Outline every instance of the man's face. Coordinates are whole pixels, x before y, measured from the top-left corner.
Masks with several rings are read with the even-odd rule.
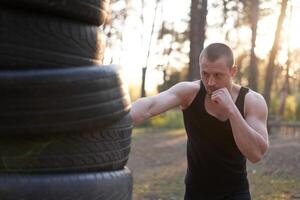
[[[231,86],[231,82],[232,78],[235,74],[235,69],[233,66],[231,69],[227,66],[226,59],[227,58],[222,57],[218,59],[213,62],[209,61],[204,55],[199,61],[200,69],[200,76],[208,95],[211,96],[214,91],[221,88],[226,88],[230,90]]]

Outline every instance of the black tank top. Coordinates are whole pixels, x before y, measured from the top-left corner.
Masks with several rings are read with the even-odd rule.
[[[223,122],[209,114],[207,112],[204,106],[204,102],[206,94],[205,88],[202,82],[199,92],[189,107],[183,111],[184,122],[186,131],[188,136],[187,145],[187,154],[188,166],[185,180],[186,186],[197,187],[199,192],[228,192],[236,190],[248,189],[249,187],[246,168],[246,159],[239,150],[234,140],[231,127],[229,120]],[[236,102],[236,106],[244,118],[244,102],[245,96],[249,90],[248,88],[241,87]]]

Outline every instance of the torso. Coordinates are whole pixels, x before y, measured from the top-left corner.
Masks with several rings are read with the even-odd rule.
[[[185,127],[188,136],[187,147],[187,151],[188,167],[185,181],[188,186],[197,186],[199,193],[203,192],[226,191],[226,192],[237,189],[243,189],[248,188],[246,165],[246,160],[242,153],[239,150],[234,140],[230,123],[225,115],[223,110],[219,110],[210,99],[206,95],[206,91],[202,89],[203,83],[190,104],[190,106],[183,111]],[[242,115],[243,115],[244,101],[245,94],[243,92],[239,94],[241,87],[236,84],[232,97]],[[237,102],[238,95],[239,97]]]

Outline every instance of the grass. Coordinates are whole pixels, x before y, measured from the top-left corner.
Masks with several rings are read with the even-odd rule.
[[[295,194],[295,191],[300,189],[300,179],[293,179],[286,177],[276,177],[260,173],[256,173],[252,174],[249,174],[250,186],[251,188],[252,198],[256,200],[290,200],[293,195]]]
[[[184,185],[184,179],[186,167],[185,147],[185,133],[184,129],[171,130],[166,129],[137,128],[139,129],[134,129],[133,138],[133,148],[131,157],[135,157],[129,163],[129,167],[132,169],[134,177],[134,200],[182,200],[184,195],[185,186]],[[248,174],[251,189],[252,199],[257,200],[291,200],[293,195],[298,191],[298,195],[300,192],[300,177],[293,178],[285,174],[278,174],[275,176],[271,173],[267,173],[260,169],[255,169],[255,166]],[[172,145],[172,141],[177,141],[176,146]],[[168,157],[172,157],[173,158],[167,161]],[[167,145],[159,145],[161,144],[169,144]],[[130,167],[135,163],[134,167]],[[184,142],[177,142],[182,140]]]
[[[180,136],[182,136],[185,131],[183,128],[174,129],[164,128],[158,128],[146,127],[140,126],[142,127],[134,128],[133,130],[132,137],[131,137],[133,141],[146,140],[149,135],[155,135],[153,136],[162,135],[166,136],[169,138],[174,138]]]
[[[184,195],[184,177],[181,173],[176,176],[170,177],[165,176],[166,171],[162,169],[161,173],[157,173],[154,178],[152,177],[151,179],[148,177],[147,181],[136,183],[134,191],[138,197],[142,199],[146,198],[147,199],[175,200],[182,200]],[[256,173],[249,176],[252,199],[257,200],[290,200],[296,189],[299,189],[300,181],[277,177],[272,177],[261,174]]]
[[[141,199],[147,198],[145,199],[178,200],[183,200],[184,190],[183,184],[184,180],[183,173],[174,174],[173,173],[171,177],[170,174],[166,174],[171,169],[168,169],[163,171],[163,170],[159,173],[150,173],[146,175],[144,180],[148,180],[146,181],[142,181],[138,183],[136,182],[134,186],[134,191],[135,195]]]

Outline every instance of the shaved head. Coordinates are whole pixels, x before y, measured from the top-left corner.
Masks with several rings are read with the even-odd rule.
[[[221,43],[213,43],[209,45],[208,45],[201,53],[199,57],[199,63],[201,63],[201,61],[203,58],[204,57],[210,61],[213,62],[219,59],[220,58],[224,58],[226,59],[226,63],[228,68],[232,68],[234,65],[235,64],[233,52],[231,48],[225,44]]]

